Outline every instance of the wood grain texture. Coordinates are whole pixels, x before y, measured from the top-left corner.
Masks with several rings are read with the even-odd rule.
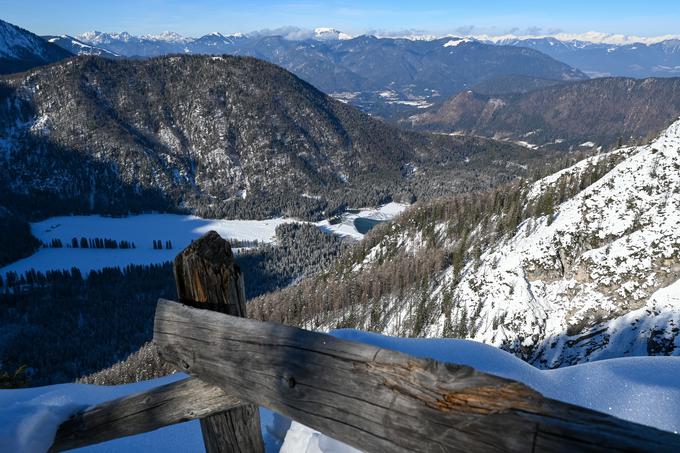
[[[246,317],[246,304],[243,274],[236,263],[229,243],[223,239],[215,231],[211,231],[194,241],[175,258],[173,268],[179,300],[186,305],[239,317]],[[252,405],[248,407],[241,407],[207,417],[201,420],[201,428],[207,453],[264,453],[264,445],[261,432],[259,412],[257,406]]]
[[[622,420],[601,413],[546,398],[523,384],[476,371],[469,367],[416,358],[396,352],[282,325],[248,320],[191,308],[177,303],[160,300],[156,311],[154,339],[164,359],[212,384],[252,402],[269,408],[352,446],[368,452],[429,451],[433,452],[636,451],[680,451],[680,436]]]
[[[93,406],[75,415],[60,426],[50,451],[55,452],[78,448],[124,437],[151,431],[165,426],[201,418],[244,405],[241,401],[234,397],[226,394],[222,389],[192,377],[149,390]]]

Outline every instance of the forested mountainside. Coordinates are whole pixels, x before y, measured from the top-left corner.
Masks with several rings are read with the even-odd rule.
[[[27,70],[39,66],[47,64],[67,58],[74,54],[28,31],[4,21],[0,20],[0,74],[8,74]]]
[[[486,79],[469,88],[468,90],[478,94],[487,95],[503,95],[525,93],[541,88],[567,83],[568,81],[548,79],[543,78],[517,75],[502,75]]]
[[[143,210],[188,210],[205,216],[260,218],[282,215],[314,218],[330,214],[344,206],[376,205],[391,199],[425,197],[492,186],[528,173],[534,164],[540,164],[546,155],[522,147],[476,137],[453,137],[400,131],[330,98],[287,71],[269,63],[246,57],[173,56],[140,61],[113,60],[96,57],[80,57],[0,80],[0,144],[4,158],[0,163],[0,205],[34,218],[62,213],[98,213],[121,214]]]
[[[249,310],[254,316],[323,330],[339,327],[353,327],[403,336],[439,336],[469,338],[501,347],[540,367],[549,368],[606,358],[633,355],[667,355],[680,353],[680,230],[680,120],[647,146],[625,148],[594,156],[532,184],[517,184],[480,195],[465,195],[420,204],[406,212],[392,224],[376,228],[360,246],[349,252],[334,270],[251,302]]]
[[[412,116],[403,122],[418,129],[445,132],[464,132],[505,139],[541,146],[564,148],[584,146],[605,148],[621,143],[630,144],[651,138],[670,125],[680,114],[680,78],[652,78],[643,80],[624,78],[601,78],[592,80],[555,85],[513,94],[494,93],[492,88],[484,85],[479,92],[466,91],[448,100],[442,105],[422,114]]]

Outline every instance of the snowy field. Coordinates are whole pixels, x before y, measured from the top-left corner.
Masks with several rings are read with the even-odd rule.
[[[125,266],[129,264],[142,264],[161,263],[170,261],[193,240],[198,238],[210,230],[216,230],[223,238],[267,242],[273,241],[276,227],[283,223],[293,221],[286,219],[274,219],[258,221],[242,220],[208,220],[193,216],[168,214],[148,214],[119,218],[96,216],[74,216],[54,217],[31,225],[33,235],[43,242],[49,243],[54,239],[59,239],[64,243],[64,248],[41,248],[33,255],[0,269],[0,275],[12,270],[20,274],[32,268],[41,271],[61,269],[79,268],[83,273],[106,267]],[[74,237],[99,238],[106,238],[118,241],[130,241],[135,243],[136,249],[98,249],[66,248]],[[171,241],[173,248],[157,250],[153,248],[153,240]]]
[[[418,356],[472,366],[482,371],[521,381],[549,397],[586,407],[639,423],[677,433],[680,428],[680,357],[639,357],[604,360],[552,370],[539,370],[507,353],[488,345],[466,340],[438,339],[403,339],[351,330],[340,330],[333,333],[337,337],[358,341]],[[152,381],[113,387],[67,384],[19,390],[0,390],[0,451],[44,451],[49,445],[58,425],[72,413],[86,406],[167,383],[184,375],[176,375]],[[109,442],[80,450],[90,452],[203,452],[199,423],[194,421],[161,429],[153,432]],[[280,451],[287,453],[349,453],[357,451],[293,421],[284,438],[281,428],[281,418],[262,408],[262,428],[268,452],[276,452],[283,441]]]
[[[169,214],[146,214],[120,218],[96,216],[71,216],[55,217],[31,224],[32,234],[41,241],[49,244],[54,239],[61,239],[64,248],[41,248],[35,254],[0,269],[1,276],[12,270],[20,275],[32,268],[39,271],[78,268],[84,273],[106,267],[121,267],[131,264],[142,264],[161,263],[170,261],[193,240],[214,229],[224,238],[246,241],[272,242],[275,238],[275,230],[278,225],[296,220],[281,218],[262,220],[210,220],[193,216]],[[375,209],[368,209],[342,216],[341,222],[330,226],[327,220],[316,224],[325,232],[360,239],[364,236],[354,227],[354,219],[359,217],[377,220],[389,220],[404,210],[406,205],[391,203]],[[102,238],[134,242],[136,249],[86,249],[65,247],[74,238]],[[154,240],[160,240],[164,245],[167,240],[172,242],[173,249],[153,249]]]

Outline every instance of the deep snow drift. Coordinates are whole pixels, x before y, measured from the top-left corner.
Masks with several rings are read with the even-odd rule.
[[[680,428],[680,357],[643,357],[606,360],[548,371],[535,368],[512,355],[488,345],[466,340],[438,339],[402,339],[352,330],[340,330],[332,333],[338,337],[401,351],[408,354],[472,366],[482,371],[522,381],[547,396],[607,413],[622,418],[677,433]],[[88,405],[158,386],[184,377],[180,374],[148,382],[112,387],[66,384],[28,389],[0,391],[0,451],[44,451],[49,445],[58,425],[72,413]],[[101,444],[82,450],[102,452],[109,451],[143,452],[156,451],[195,452],[203,450],[199,424],[195,421],[161,429],[153,432]],[[281,451],[291,453],[337,453],[356,451],[338,442],[294,422],[287,434]],[[268,410],[262,410],[263,433],[269,452],[276,451],[282,439],[276,433],[274,416]]]

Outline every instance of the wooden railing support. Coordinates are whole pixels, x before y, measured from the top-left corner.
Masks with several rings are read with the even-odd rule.
[[[187,305],[239,317],[246,317],[246,304],[243,275],[236,263],[229,243],[223,239],[213,230],[192,243],[175,258],[173,269],[180,302]],[[201,420],[201,428],[207,453],[264,453],[264,444],[262,438],[258,406],[250,404],[244,404],[219,414],[211,415]]]
[[[154,330],[154,341],[164,359],[209,383],[274,411],[366,452],[471,452],[680,451],[680,436],[616,418],[606,414],[547,398],[521,383],[480,372],[470,367],[423,359],[365,344],[340,339],[324,334],[276,324],[238,318],[161,300],[157,306]]]
[[[128,436],[144,433],[174,424],[202,418],[238,407],[245,403],[227,394],[221,389],[192,377],[186,379],[154,388],[150,390],[92,406],[72,417],[60,425],[50,452],[55,452],[79,448]]]

